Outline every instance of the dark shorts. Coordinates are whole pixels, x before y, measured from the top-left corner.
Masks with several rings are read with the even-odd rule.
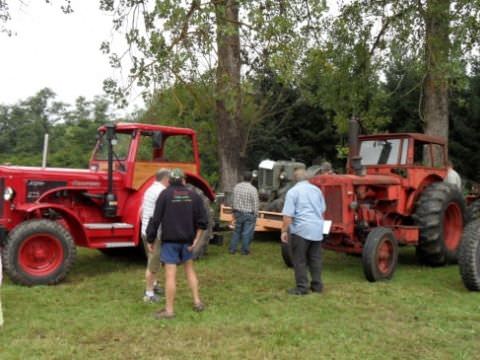
[[[173,243],[166,242],[161,244],[161,254],[160,259],[162,263],[167,264],[181,264],[193,258],[193,252],[189,251],[188,248],[191,245],[187,244]]]

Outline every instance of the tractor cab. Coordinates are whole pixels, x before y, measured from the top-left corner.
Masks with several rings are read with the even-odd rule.
[[[113,171],[124,175],[124,186],[137,190],[161,167],[172,168],[180,168],[188,174],[200,175],[200,163],[195,131],[189,129],[141,124],[120,123],[116,125],[113,134],[109,135],[108,126],[101,127],[98,132],[97,143],[90,161],[90,170],[95,171],[108,171],[109,141],[109,136],[111,137],[112,151],[112,163]]]
[[[417,189],[434,181],[442,180],[447,175],[447,154],[445,139],[417,133],[399,133],[393,134],[366,135],[358,137],[358,146],[353,146],[354,151],[358,148],[358,152],[350,155],[348,173],[362,176],[369,175],[393,175],[401,178],[403,186]]]

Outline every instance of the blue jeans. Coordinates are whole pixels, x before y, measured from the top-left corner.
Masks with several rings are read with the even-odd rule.
[[[237,249],[238,243],[242,238],[242,253],[248,253],[249,251],[250,244],[253,238],[255,227],[256,220],[256,216],[252,213],[247,213],[236,211],[235,210],[233,214],[235,219],[235,228],[232,237],[229,250],[234,253]]]

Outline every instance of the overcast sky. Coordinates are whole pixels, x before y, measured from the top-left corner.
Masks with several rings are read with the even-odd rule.
[[[0,32],[0,104],[12,104],[31,96],[43,88],[48,87],[57,94],[57,99],[72,105],[77,97],[83,96],[90,100],[96,95],[103,94],[102,84],[104,79],[111,77],[122,81],[120,72],[110,68],[107,57],[98,50],[102,41],[112,39],[112,20],[109,14],[100,12],[97,0],[70,0],[75,12],[66,15],[59,9],[64,0],[52,0],[53,4],[46,4],[44,0],[9,0],[12,20],[6,24],[15,34],[10,37]],[[129,110],[133,110],[135,105],[142,107],[143,103],[139,95],[140,91],[136,91],[129,99],[130,105]],[[335,0],[329,0],[330,6],[335,4]],[[116,41],[120,44],[120,39],[117,33]]]
[[[101,42],[112,38],[112,21],[109,15],[101,12],[98,7],[98,1],[86,0],[72,0],[73,13],[66,15],[59,8],[61,1],[57,0],[48,5],[42,0],[23,0],[23,6],[21,1],[9,1],[12,19],[7,26],[16,33],[10,37],[5,34],[0,34],[0,46],[1,50],[0,63],[0,104],[12,104],[33,95],[44,87],[50,87],[57,95],[57,99],[72,104],[78,96],[84,96],[91,101],[94,96],[103,94],[102,83],[105,78],[112,77],[119,79],[121,75],[109,66],[107,57],[101,53],[99,49]],[[141,105],[141,98],[132,96],[131,101]]]

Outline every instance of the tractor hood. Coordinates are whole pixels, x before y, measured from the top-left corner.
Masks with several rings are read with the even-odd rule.
[[[12,187],[26,202],[34,202],[44,193],[55,188],[73,188],[90,189],[94,192],[105,192],[107,187],[108,177],[107,172],[103,171],[97,171],[86,169],[50,168],[2,165],[0,168],[0,178],[4,185]],[[113,181],[117,184],[122,181],[122,175],[115,171]]]
[[[401,182],[400,177],[396,176],[380,175],[373,175],[369,174],[364,176],[353,175],[349,174],[341,175],[337,175],[318,175],[312,178],[310,182],[316,185],[335,184],[344,184],[349,183],[353,185],[375,185],[379,186],[386,185],[399,185]]]

